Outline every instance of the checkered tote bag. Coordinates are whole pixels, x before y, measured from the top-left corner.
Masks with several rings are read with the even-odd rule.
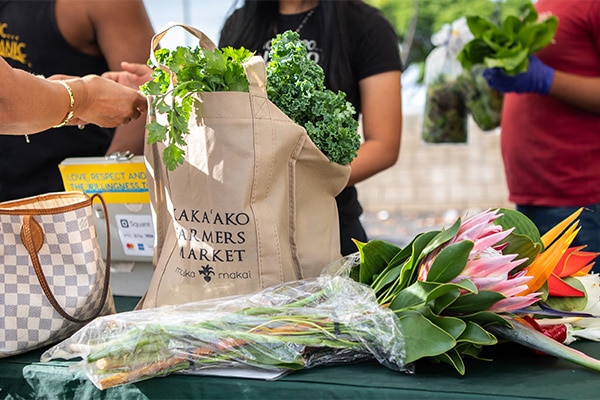
[[[97,241],[92,211],[92,203],[96,197],[100,200],[106,214],[106,207],[100,195],[89,196],[80,192],[65,192],[42,195],[0,203],[0,357],[7,357],[58,342],[98,316],[116,312],[109,284],[109,267],[105,264]],[[107,260],[110,260],[110,244],[107,248]]]

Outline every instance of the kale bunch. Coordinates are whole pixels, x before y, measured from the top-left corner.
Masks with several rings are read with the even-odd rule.
[[[351,103],[347,101],[343,92],[334,92],[325,88],[323,70],[318,64],[308,58],[307,48],[297,32],[287,31],[276,36],[271,42],[270,59],[266,67],[267,75],[267,94],[269,99],[292,120],[306,129],[308,135],[314,143],[331,161],[344,165],[348,164],[356,157],[360,142],[360,136],[357,131],[358,123],[354,117],[355,110]]]

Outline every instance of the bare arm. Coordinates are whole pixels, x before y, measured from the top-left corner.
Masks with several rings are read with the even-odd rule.
[[[70,111],[70,96],[65,87],[59,83],[37,77],[24,71],[11,68],[5,60],[0,57],[0,125],[0,133],[19,135],[36,133],[61,123]],[[137,92],[107,79],[92,75],[84,77],[66,80],[72,90],[74,99],[73,116],[71,123],[88,122],[107,127],[115,127],[140,117],[140,111],[145,112],[147,108],[146,99]]]
[[[600,114],[600,77],[588,77],[571,74],[557,70],[555,70],[553,80],[550,89],[549,94],[576,107],[596,114]]]
[[[63,34],[68,41],[81,50],[96,55],[102,55],[107,61],[110,70],[116,71],[121,69],[121,63],[125,61],[144,64],[149,56],[150,43],[154,32],[142,0],[105,0],[101,1],[73,0],[58,0],[57,5],[57,18]],[[143,154],[145,123],[145,116],[138,120],[124,126],[118,127],[107,153],[130,151],[136,154]]]
[[[362,122],[364,141],[359,150],[358,155],[351,164],[351,173],[348,185],[353,185],[376,174],[395,164],[399,155],[402,126],[401,83],[401,71],[392,71],[379,74],[363,79],[359,83],[362,107]]]

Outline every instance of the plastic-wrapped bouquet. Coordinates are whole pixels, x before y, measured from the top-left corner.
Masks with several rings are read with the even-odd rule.
[[[318,279],[290,282],[252,294],[159,308],[133,311],[99,318],[43,354],[42,361],[81,358],[79,365],[99,389],[169,374],[221,367],[287,371],[372,358],[389,368],[412,373],[414,362],[424,360],[447,363],[461,374],[465,373],[464,357],[478,357],[484,346],[496,345],[499,336],[600,372],[600,362],[557,341],[536,323],[536,317],[550,313],[554,317],[570,312],[549,307],[549,287],[555,296],[565,296],[561,282],[568,284],[567,275],[588,271],[595,253],[581,254],[569,247],[578,230],[578,211],[541,237],[532,222],[518,211],[502,209],[489,211],[459,219],[449,228],[419,234],[403,249],[380,239],[358,244],[359,252],[328,265]],[[579,295],[592,295],[592,291],[579,291]]]

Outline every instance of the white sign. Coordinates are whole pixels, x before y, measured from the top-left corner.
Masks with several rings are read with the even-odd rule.
[[[152,256],[154,243],[154,230],[151,215],[141,215],[133,214],[127,215],[123,214],[115,215],[117,227],[125,255],[134,256]]]

